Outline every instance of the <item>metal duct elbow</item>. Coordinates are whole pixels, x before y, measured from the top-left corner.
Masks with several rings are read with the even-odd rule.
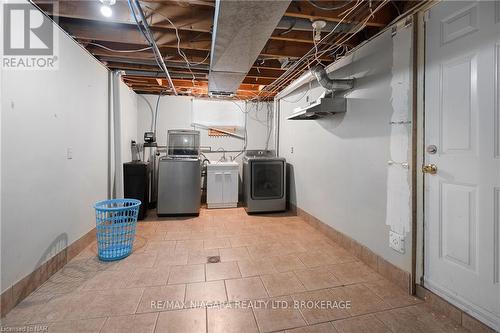
[[[311,71],[316,78],[319,84],[326,89],[332,91],[343,91],[348,90],[353,88],[354,83],[354,79],[333,79],[329,77],[324,67],[318,65],[312,68]]]

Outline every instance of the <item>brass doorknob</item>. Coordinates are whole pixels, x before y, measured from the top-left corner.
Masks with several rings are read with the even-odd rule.
[[[432,174],[436,174],[438,169],[436,165],[434,164],[428,164],[423,166],[422,167],[422,172],[425,173]]]

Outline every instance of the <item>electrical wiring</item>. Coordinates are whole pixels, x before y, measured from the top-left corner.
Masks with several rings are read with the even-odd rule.
[[[293,101],[288,100],[284,98],[281,99],[284,101],[290,103],[296,103],[302,100],[307,94],[311,89],[311,82],[309,82],[308,89],[304,91],[304,93],[297,99]]]
[[[389,2],[389,0],[384,0],[379,3],[377,7],[371,11],[367,17],[347,33],[342,36],[333,42],[333,46],[324,43],[329,41],[335,30],[333,30],[322,39],[318,44],[323,44],[316,55],[314,55],[315,49],[313,48],[307,53],[279,78],[269,85],[264,88],[259,94],[259,95],[263,92],[271,93],[276,92],[287,84],[301,75],[306,68],[309,68],[309,62],[312,57],[313,60],[317,56],[318,58],[324,55],[324,54],[333,50],[337,51],[339,47],[343,47],[343,44],[350,40],[355,34],[363,29],[370,18],[374,14]],[[353,9],[361,4],[363,2],[358,0],[356,4],[346,11],[352,13]],[[347,14],[344,19],[348,16]]]
[[[150,45],[151,47],[157,64],[165,73],[174,95],[178,95],[170,75],[164,61],[160,51],[159,50],[153,35],[146,21],[146,19],[139,2],[139,0],[134,0],[135,6],[134,10],[134,4],[132,4],[132,0],[127,0],[130,10],[138,28]],[[141,21],[139,21],[136,12],[137,8]]]
[[[114,49],[104,46],[104,45],[92,42],[89,42],[88,45],[93,45],[104,49],[112,52],[121,53],[131,53],[140,52],[152,49],[152,47],[150,46],[139,49],[129,50],[120,50]]]
[[[195,66],[203,63],[207,60],[210,55],[210,51],[207,55],[201,62],[197,63],[191,63],[184,52],[181,50],[180,46],[181,40],[179,34],[178,28],[176,26],[170,19],[170,18],[165,15],[161,13],[157,13],[161,16],[167,20],[171,25],[174,29],[177,41],[177,51],[180,57],[186,62],[188,70],[189,70],[192,76],[192,82],[194,88],[195,84],[195,80],[196,78],[194,74],[191,69],[192,66]],[[145,7],[152,11],[154,10],[150,7],[146,5],[147,6]]]
[[[270,85],[266,86],[265,91],[275,92],[294,78],[298,77],[303,71],[305,66],[300,67],[304,61],[308,62],[306,66],[309,68],[310,64],[308,59],[311,58],[311,50],[307,53],[288,70],[282,75],[282,77],[275,81]],[[361,5],[362,1],[357,0],[356,4],[352,7],[345,11],[342,21],[354,10]],[[325,36],[321,40],[318,44],[325,44],[331,37],[335,31],[338,26],[337,24],[332,31]],[[320,55],[316,53],[315,58],[320,57],[323,53]]]
[[[350,2],[348,1],[345,3],[341,5],[329,7],[326,7],[318,5],[315,1],[311,0],[307,0],[311,5],[318,9],[327,11],[331,11],[341,9],[347,6]]]

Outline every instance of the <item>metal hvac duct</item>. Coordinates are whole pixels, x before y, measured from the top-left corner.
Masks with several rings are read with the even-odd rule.
[[[261,52],[272,33],[280,21],[289,5],[290,0],[261,1],[243,0],[226,1],[216,0],[214,24],[211,49],[211,58],[208,87],[210,95],[229,95],[234,94]]]
[[[312,68],[311,71],[316,78],[319,84],[324,88],[330,91],[343,91],[348,90],[353,88],[354,83],[354,79],[333,79],[329,77],[324,67],[319,65]]]

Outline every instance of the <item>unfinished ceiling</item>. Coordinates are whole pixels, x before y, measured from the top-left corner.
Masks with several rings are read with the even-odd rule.
[[[422,1],[357,0],[349,1],[292,1],[237,90],[236,97],[241,99],[260,98],[271,98],[305,70],[319,62],[327,65],[346,52],[377,33],[401,14],[421,3]],[[124,70],[123,81],[137,93],[168,94],[173,93],[165,76],[156,63],[152,50],[133,19],[127,1],[118,1],[112,7],[112,16],[107,18],[100,14],[101,2],[97,0],[69,1],[34,0],[33,2],[58,22],[60,26],[111,70]],[[208,92],[208,77],[210,65],[215,6],[215,1],[205,0],[181,0],[173,1],[147,0],[140,3],[177,92],[182,95],[206,96]],[[320,20],[327,24],[322,28],[320,40],[314,42],[312,22]],[[47,5],[55,3],[54,7]]]

